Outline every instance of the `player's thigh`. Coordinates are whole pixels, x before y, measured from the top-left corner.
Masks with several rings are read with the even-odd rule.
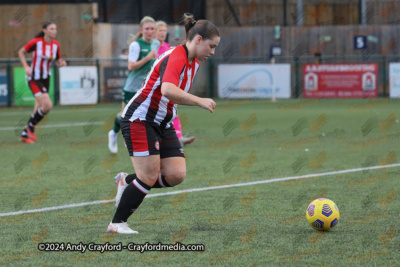
[[[165,129],[161,129],[160,134],[161,141],[160,144],[160,155],[161,159],[175,157],[180,157],[184,158],[184,154],[182,146],[178,139],[177,134],[174,127],[170,125],[170,127]]]
[[[160,140],[160,135],[156,128],[149,123],[144,121],[137,119],[132,122],[125,118],[121,118],[121,129],[130,157],[145,157],[151,155],[155,155],[160,156],[160,149],[159,144]]]
[[[40,98],[39,97],[35,97],[35,102],[33,114],[35,114],[40,106]]]
[[[139,179],[145,183],[150,186],[153,186],[157,179],[160,171],[160,156],[158,155],[150,155],[146,156],[131,156],[131,160],[137,176]]]
[[[35,97],[36,98],[42,94],[43,93],[42,82],[41,84],[40,80],[29,80],[28,83],[28,85],[32,93]]]
[[[161,161],[161,172],[167,179],[167,181],[173,183],[170,185],[174,185],[182,182],[186,175],[186,163],[182,147],[180,143],[174,128],[170,127],[161,131],[160,153]],[[172,180],[177,180],[173,182]]]
[[[52,103],[50,97],[48,93],[44,93],[39,96],[36,98],[40,98],[40,105],[44,112],[47,113],[52,107]]]
[[[149,123],[138,119],[132,122],[123,117],[121,120],[121,129],[129,154],[138,177],[142,181],[151,186],[155,183],[160,171],[160,157],[159,144],[160,136],[156,128]]]
[[[43,94],[38,97],[40,100],[39,99],[40,103],[41,104],[45,104],[50,103],[51,105],[51,100],[49,94],[47,93],[45,93]]]

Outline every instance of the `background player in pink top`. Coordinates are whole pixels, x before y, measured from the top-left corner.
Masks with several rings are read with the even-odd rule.
[[[163,21],[157,21],[155,25],[156,31],[156,39],[160,42],[160,46],[157,53],[157,58],[171,47],[170,46],[167,42],[165,42],[167,35],[167,24]]]
[[[156,39],[160,42],[160,46],[157,53],[157,58],[166,51],[170,48],[170,45],[165,41],[167,36],[167,24],[163,21],[157,21],[155,25],[156,31]],[[173,122],[174,127],[180,142],[183,146],[191,143],[195,140],[195,136],[187,137],[183,136],[182,133],[182,129],[180,120],[178,116],[179,115],[177,115]]]

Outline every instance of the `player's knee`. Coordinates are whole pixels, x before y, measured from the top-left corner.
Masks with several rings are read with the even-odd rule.
[[[42,108],[41,108],[44,113],[46,114],[50,112],[53,106],[51,102],[47,102],[43,103],[43,104]]]
[[[155,172],[151,172],[140,174],[142,175],[137,174],[138,178],[143,182],[148,185],[151,186],[157,181],[158,177],[159,171],[158,172],[154,171]]]
[[[183,182],[186,176],[186,171],[184,171],[176,173],[173,177],[174,183],[174,185],[177,185]]]

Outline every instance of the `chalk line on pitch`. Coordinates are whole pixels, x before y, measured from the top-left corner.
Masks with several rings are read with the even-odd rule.
[[[41,126],[40,125],[35,128],[47,128],[66,127],[78,126],[95,125],[101,125],[105,122],[98,121],[92,122],[88,121],[90,122],[71,123],[53,124],[52,124]],[[0,127],[0,131],[4,130],[4,131],[8,130],[12,130],[23,129],[26,125],[25,126],[13,127]]]
[[[205,191],[228,188],[246,186],[260,184],[264,184],[283,181],[301,179],[313,177],[327,176],[332,175],[370,170],[381,169],[385,168],[400,167],[400,162],[395,164],[380,166],[376,166],[360,168],[351,169],[315,174],[311,174],[299,176],[294,176],[265,180],[243,183],[210,187],[196,188],[170,192],[153,194],[147,195],[146,198],[157,197],[161,196],[174,195],[182,193],[186,193],[195,192]],[[103,200],[101,201],[96,201],[79,203],[59,206],[49,207],[46,208],[29,210],[4,213],[0,213],[0,217],[4,217],[8,216],[39,212],[57,210],[99,204],[112,202],[115,200]]]

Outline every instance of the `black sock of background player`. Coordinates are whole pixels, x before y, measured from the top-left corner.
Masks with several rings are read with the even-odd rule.
[[[119,204],[116,212],[112,221],[112,223],[118,223],[127,222],[127,220],[139,206],[142,202],[144,198],[150,191],[151,187],[147,185],[138,178],[136,178],[133,182],[129,184],[123,193]]]
[[[159,178],[156,182],[152,187],[152,188],[156,188],[171,187],[171,185],[169,185],[165,178],[165,176],[161,175],[161,180],[163,185],[161,185],[159,180],[160,178],[159,176]],[[130,184],[133,180],[137,178],[136,174],[135,173],[133,174],[129,174],[125,179],[126,184]]]
[[[27,125],[23,130],[21,134],[21,138],[22,137],[28,138],[27,133]]]
[[[30,120],[28,122],[28,126],[31,132],[34,132],[34,126],[38,123],[43,119],[45,115],[41,110],[39,107],[37,111],[35,114],[32,114]]]

